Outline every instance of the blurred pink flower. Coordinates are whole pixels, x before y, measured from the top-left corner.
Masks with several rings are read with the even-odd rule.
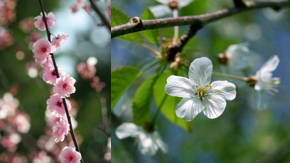
[[[75,92],[76,91],[76,87],[75,89],[74,85],[76,81],[75,79],[67,75],[65,75],[61,76],[61,77],[57,79],[56,83],[53,89],[53,92],[57,94],[62,97],[69,97],[70,95],[71,94]]]
[[[27,17],[29,18],[24,19],[21,21],[19,27],[20,25],[21,30],[25,31],[23,32],[28,32],[32,30],[34,27],[34,21],[32,17]]]
[[[36,41],[33,45],[33,49],[34,57],[36,61],[36,62],[41,63],[45,62],[51,51],[51,45],[49,41],[45,39],[40,39]]]
[[[38,153],[33,159],[33,163],[51,163],[52,161],[52,160],[46,153],[42,151],[43,152]]]
[[[60,154],[60,159],[61,163],[80,163],[81,159],[82,158],[80,153],[76,151],[75,150],[74,148],[66,146],[67,147],[64,147]]]
[[[17,130],[21,133],[27,133],[29,131],[30,127],[29,116],[25,113],[19,113],[15,116],[14,120],[14,124],[16,125]]]
[[[42,14],[41,12],[40,16],[35,17],[35,21],[34,24],[36,28],[42,31],[46,30],[45,29],[45,23],[44,23]],[[50,13],[46,14],[47,24],[49,28],[53,28],[56,22],[54,15],[51,11]]]
[[[57,36],[53,38],[52,42],[53,50],[54,51],[58,50],[65,41],[67,40],[68,36],[67,34],[62,34],[64,35],[57,35]]]
[[[66,112],[65,111],[64,104],[63,106],[63,101],[61,97],[57,95],[54,95],[50,97],[47,101],[47,109],[48,109],[52,112],[56,113],[62,116],[64,116]],[[70,101],[66,99],[66,101],[67,107],[70,112],[71,109],[71,105]]]
[[[53,133],[52,133],[55,139],[56,144],[58,142],[62,142],[67,134],[68,134],[69,128],[67,121],[63,119],[61,119],[58,123],[57,122],[53,128]]]

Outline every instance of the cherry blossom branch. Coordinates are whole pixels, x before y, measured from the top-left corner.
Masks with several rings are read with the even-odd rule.
[[[212,22],[218,21],[218,20],[229,17],[236,14],[252,10],[264,8],[279,8],[286,7],[290,6],[290,0],[286,0],[284,1],[278,1],[256,2],[249,2],[245,3],[245,7],[235,7],[219,10],[211,13],[199,15],[189,16],[184,16],[176,18],[165,18],[149,20],[141,20],[137,22],[131,21],[126,24],[116,26],[111,28],[111,37],[113,38],[118,36],[136,32],[151,29],[161,28],[168,27],[176,26],[189,25],[193,24],[197,22],[200,22],[203,26]]]
[[[89,0],[92,8],[96,13],[98,15],[102,22],[102,25],[103,23],[110,32],[111,26],[108,20],[105,15],[101,12],[97,5],[92,1],[94,0]]]
[[[68,109],[67,104],[65,98],[62,98],[62,101],[65,109],[66,115],[69,125],[70,130],[70,134],[72,138],[76,151],[80,152],[78,144],[76,140],[76,139],[73,128],[70,115]],[[51,32],[49,30],[45,13],[42,0],[39,0],[41,10],[43,18],[43,22],[44,22],[47,35],[49,42],[51,42]],[[56,74],[57,78],[59,78],[60,77],[57,65],[55,60],[54,55],[53,53],[50,53]],[[83,162],[82,159],[81,162]]]

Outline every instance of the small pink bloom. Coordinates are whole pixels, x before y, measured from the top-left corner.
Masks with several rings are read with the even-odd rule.
[[[58,50],[65,41],[67,40],[68,36],[67,34],[62,34],[64,35],[57,35],[57,36],[53,38],[52,42],[53,50],[54,51]]]
[[[70,95],[71,94],[75,92],[76,90],[74,86],[74,85],[76,81],[75,79],[67,75],[65,75],[61,76],[61,77],[57,79],[56,83],[53,89],[53,92],[57,94],[62,97],[69,97]]]
[[[41,12],[40,16],[35,17],[35,21],[34,24],[36,28],[42,31],[46,30],[45,29],[45,23],[44,23],[42,14]],[[49,15],[45,14],[46,16],[47,24],[49,28],[53,28],[56,22],[55,18],[53,13],[50,12],[50,13],[47,14]]]
[[[54,67],[50,66],[46,66],[44,67],[43,68],[43,73],[42,78],[45,82],[49,84],[53,84],[53,86],[56,82],[57,77],[56,72]],[[61,74],[61,73],[58,69],[58,73]]]
[[[49,41],[45,39],[40,39],[36,41],[33,45],[33,49],[34,57],[36,61],[36,62],[41,63],[45,62],[51,51],[51,45]]]
[[[62,142],[67,134],[68,134],[69,128],[69,126],[66,120],[62,119],[53,127],[53,133],[52,133],[55,139],[56,144],[58,142]]]
[[[17,114],[14,120],[14,122],[18,131],[21,133],[26,133],[28,132],[30,128],[30,124],[28,115],[24,113],[21,113]]]
[[[52,160],[46,153],[42,151],[43,152],[38,153],[33,159],[33,163],[51,163],[52,161]]]
[[[61,97],[57,95],[54,95],[50,97],[47,101],[47,109],[48,109],[52,112],[56,113],[62,116],[64,116],[66,112],[65,111],[65,110],[62,98]],[[66,99],[66,101],[67,107],[70,112],[71,109],[71,105],[70,101]]]
[[[60,159],[61,163],[80,163],[81,159],[82,159],[81,154],[74,149],[74,148],[66,146],[67,147],[64,147],[60,154]]]

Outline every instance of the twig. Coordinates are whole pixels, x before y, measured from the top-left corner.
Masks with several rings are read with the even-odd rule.
[[[94,0],[89,0],[92,8],[100,18],[102,22],[110,32],[111,27],[109,22],[105,15],[101,12],[97,5],[92,1]]]
[[[219,10],[211,13],[193,16],[184,16],[176,18],[165,18],[150,20],[144,20],[140,21],[140,25],[136,25],[135,23],[130,23],[130,22],[126,24],[116,26],[111,29],[111,37],[113,38],[122,35],[132,33],[149,29],[153,29],[160,28],[176,26],[189,25],[193,24],[197,21],[201,22],[203,26],[212,22],[240,13],[251,10],[263,8],[278,8],[283,7],[290,6],[290,0],[284,1],[278,1],[256,2],[249,2],[245,3],[246,7],[240,8],[235,7],[226,9]]]
[[[62,98],[62,100],[65,110],[67,118],[69,125],[70,130],[70,134],[72,138],[76,151],[80,152],[79,147],[77,143],[73,128],[72,126],[71,117],[70,117],[67,105],[65,98]],[[39,0],[41,11],[43,15],[43,19],[46,29],[47,36],[49,41],[51,42],[51,34],[48,27],[46,17],[44,10],[43,4],[42,0]],[[52,53],[50,53],[50,55],[52,59],[57,78],[61,77],[60,76],[58,70],[58,68],[55,61],[54,54]],[[83,160],[80,161],[83,162]]]

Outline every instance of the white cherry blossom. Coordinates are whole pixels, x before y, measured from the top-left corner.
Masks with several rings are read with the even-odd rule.
[[[228,58],[228,63],[229,67],[234,69],[237,70],[241,70],[249,66],[250,57],[251,53],[249,49],[246,45],[247,44],[235,44],[228,47],[225,53],[227,58]]]
[[[257,71],[255,76],[257,80],[257,82],[255,85],[254,89],[258,91],[265,90],[272,94],[277,92],[279,91],[275,88],[280,84],[280,79],[277,77],[272,77],[273,74],[272,74],[275,69],[277,68],[280,61],[277,55],[276,55],[271,58]]]
[[[119,126],[116,130],[116,135],[119,139],[123,139],[129,137],[137,138],[136,139],[136,143],[137,141],[138,148],[142,154],[151,155],[155,155],[158,150],[159,149],[164,152],[167,152],[167,148],[166,144],[162,141],[157,131],[148,132],[142,127],[137,126],[133,123],[123,123],[123,124]]]
[[[172,0],[155,0],[160,3],[162,4],[160,5],[158,5],[150,7],[150,9],[155,16],[156,17],[163,17],[168,15],[172,13],[172,9],[170,9],[169,4]],[[182,8],[190,4],[193,0],[176,0],[178,4],[178,8]]]
[[[201,112],[206,116],[211,119],[217,118],[224,112],[226,105],[226,100],[231,100],[235,99],[236,95],[236,87],[233,83],[226,81],[215,81],[211,83],[211,78],[213,66],[211,61],[205,57],[195,59],[191,64],[188,73],[189,78],[181,77],[173,75],[167,78],[167,83],[165,87],[166,93],[172,96],[175,96],[183,98],[177,106],[176,113],[177,116],[187,121],[191,121],[193,119]]]

